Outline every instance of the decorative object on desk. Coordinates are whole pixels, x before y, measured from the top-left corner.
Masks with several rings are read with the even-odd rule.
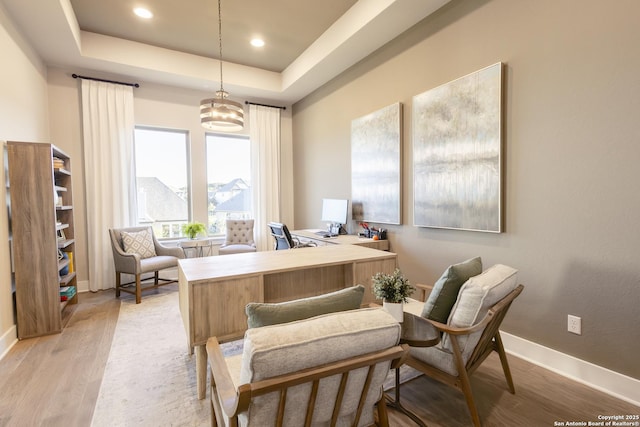
[[[375,240],[385,240],[387,234],[386,229],[382,228],[379,228],[371,227],[369,231],[370,231],[370,237]]]
[[[502,192],[501,178],[502,128],[502,63],[498,63],[413,97],[413,117],[414,224],[418,226],[488,232],[501,232],[503,219],[501,214]]]
[[[365,232],[361,233],[361,236],[367,238],[371,238],[372,235],[371,230],[368,224],[368,223],[363,221],[360,224],[364,231]]]
[[[203,223],[197,222],[182,224],[182,232],[186,235],[192,240],[196,238],[200,234],[206,233],[206,229]]]
[[[402,103],[396,103],[352,121],[351,129],[352,171],[352,206],[353,220],[365,220],[390,224],[401,224],[401,150],[402,128]]]
[[[359,223],[364,230],[364,232],[358,234],[362,237],[371,238],[377,240],[386,240],[387,236],[387,231],[383,228],[376,229],[375,227],[371,227],[365,222]]]
[[[383,300],[383,308],[386,310],[399,322],[403,322],[403,303],[408,301],[408,297],[412,294],[415,289],[410,283],[409,280],[404,277],[398,268],[392,274],[380,273],[376,273],[372,278],[372,291],[376,298]]]

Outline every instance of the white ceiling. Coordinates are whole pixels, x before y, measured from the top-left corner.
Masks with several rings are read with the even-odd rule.
[[[222,0],[223,75],[224,85],[231,97],[294,103],[432,13],[451,0]],[[23,36],[31,43],[47,65],[59,67],[81,74],[93,72],[99,75],[110,74],[140,83],[151,82],[214,92],[219,86],[217,0],[0,0]],[[153,19],[144,22],[131,13],[135,6],[145,6],[155,14]],[[257,49],[249,45],[249,40],[258,35],[266,41],[265,47]]]

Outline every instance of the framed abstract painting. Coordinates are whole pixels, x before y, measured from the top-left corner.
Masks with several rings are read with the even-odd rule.
[[[402,104],[396,103],[386,107],[352,121],[351,130],[351,137],[352,211],[354,220],[391,224],[401,224],[401,192]]]
[[[414,225],[418,226],[488,232],[502,233],[502,109],[503,63],[497,63],[413,97],[412,119],[413,135],[414,213]]]

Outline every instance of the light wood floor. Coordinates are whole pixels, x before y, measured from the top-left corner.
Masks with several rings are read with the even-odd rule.
[[[80,301],[62,334],[19,341],[0,362],[0,426],[89,426],[98,394],[117,320],[120,304],[112,291],[95,292],[80,295]],[[598,421],[598,415],[629,415],[640,414],[640,408],[609,396],[512,356],[509,359],[516,387],[516,395],[511,395],[507,390],[498,358],[492,355],[472,377],[472,387],[484,426],[553,426],[554,422],[581,421]],[[471,422],[461,393],[422,376],[401,386],[402,403],[432,426],[468,426]],[[414,426],[413,422],[403,414],[389,410],[391,426]],[[161,288],[156,292],[176,292],[175,284]],[[134,298],[126,294],[123,298]]]

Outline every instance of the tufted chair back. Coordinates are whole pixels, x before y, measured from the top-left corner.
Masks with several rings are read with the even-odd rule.
[[[255,245],[253,230],[254,228],[254,219],[247,219],[243,220],[226,220],[226,232],[225,245],[234,245],[238,244]]]
[[[237,220],[229,219],[226,222],[227,231],[226,232],[225,243],[220,247],[219,252],[222,255],[227,254],[249,252],[256,252],[256,245],[254,239],[254,219]]]

